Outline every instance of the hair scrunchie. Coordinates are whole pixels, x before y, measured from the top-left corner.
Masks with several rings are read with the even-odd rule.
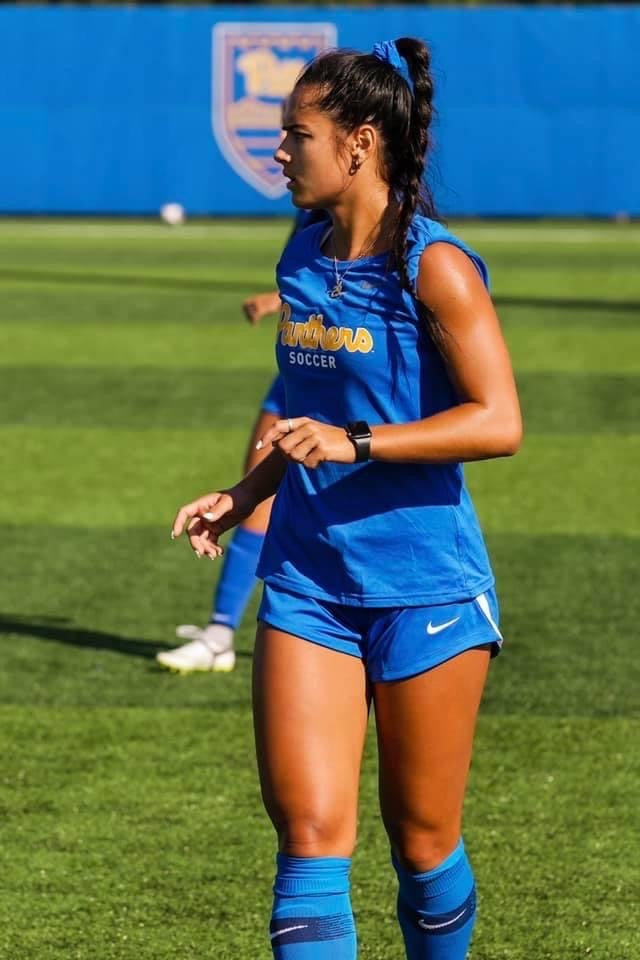
[[[394,41],[384,41],[373,45],[372,54],[380,60],[390,65],[397,71],[408,86],[413,97],[414,94],[414,85],[409,70],[407,62],[399,52]]]

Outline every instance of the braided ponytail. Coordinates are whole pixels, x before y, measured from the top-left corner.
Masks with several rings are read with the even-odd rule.
[[[401,38],[394,42],[398,51],[407,63],[413,84],[413,92],[409,131],[401,156],[397,156],[392,184],[402,201],[393,239],[394,258],[404,287],[411,289],[407,268],[408,230],[415,213],[422,213],[432,218],[436,218],[435,204],[424,178],[426,157],[431,144],[430,129],[434,113],[433,100],[434,88],[430,70],[430,54],[425,44],[415,38]]]

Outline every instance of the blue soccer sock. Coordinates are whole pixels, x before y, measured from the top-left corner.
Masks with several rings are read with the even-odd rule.
[[[271,946],[275,960],[355,960],[357,953],[355,926],[349,895],[350,885],[349,876],[351,858],[299,858],[278,854],[276,879],[274,886],[274,902],[270,930]]]
[[[210,622],[225,625],[235,630],[239,624],[256,583],[256,568],[265,535],[238,526],[226,548],[222,570],[215,590]]]
[[[393,862],[399,879],[398,916],[403,935],[408,960],[464,960],[474,926],[476,903],[474,877],[461,840],[450,856],[435,869],[422,873],[412,874],[403,867],[394,855]]]

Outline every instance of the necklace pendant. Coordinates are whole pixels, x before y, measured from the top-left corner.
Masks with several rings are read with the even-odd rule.
[[[343,285],[342,278],[339,278],[336,282],[333,288],[329,290],[329,297],[333,299],[337,298],[341,296],[343,292]]]

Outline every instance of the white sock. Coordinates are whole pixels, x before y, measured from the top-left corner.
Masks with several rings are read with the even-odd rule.
[[[215,624],[208,624],[203,630],[203,638],[205,643],[216,653],[224,652],[233,648],[234,634],[234,630],[226,625],[213,623]]]

